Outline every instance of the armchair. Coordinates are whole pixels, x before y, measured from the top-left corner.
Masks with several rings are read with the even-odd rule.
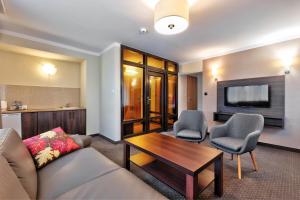
[[[207,123],[204,115],[202,111],[184,110],[181,114],[178,121],[175,122],[174,127],[174,134],[175,134],[177,138],[181,138],[190,141],[196,141],[199,143],[205,140],[207,132]]]
[[[264,125],[264,119],[262,115],[254,114],[245,114],[239,113],[234,115],[223,125],[218,126],[214,127],[210,130],[210,143],[215,147],[225,152],[232,154],[236,154],[238,159],[238,177],[240,180],[242,176],[241,173],[241,155],[245,153],[249,152],[251,156],[255,171],[259,170],[258,169],[255,159],[254,152],[253,152],[256,147],[259,137],[263,129]]]

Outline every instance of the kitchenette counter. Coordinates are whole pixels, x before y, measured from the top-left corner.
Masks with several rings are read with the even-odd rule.
[[[43,112],[47,112],[64,111],[80,110],[84,110],[87,108],[71,107],[67,107],[63,108],[51,108],[39,109],[35,109],[19,110],[11,110],[1,111],[2,114],[7,114],[22,113],[26,113]]]

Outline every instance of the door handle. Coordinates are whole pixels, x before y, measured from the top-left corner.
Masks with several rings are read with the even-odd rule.
[[[147,104],[150,104],[151,98],[149,97],[147,97]]]

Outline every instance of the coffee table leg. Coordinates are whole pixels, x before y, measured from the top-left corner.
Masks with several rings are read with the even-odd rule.
[[[128,144],[124,144],[124,148],[123,167],[127,169],[128,170],[130,170],[130,146]]]
[[[198,190],[199,186],[198,185],[198,176],[193,176],[186,174],[186,198],[187,200],[191,200],[196,199],[198,194]]]
[[[223,155],[222,155],[215,161],[214,165],[215,181],[214,180],[215,184],[215,194],[220,197],[223,195]]]

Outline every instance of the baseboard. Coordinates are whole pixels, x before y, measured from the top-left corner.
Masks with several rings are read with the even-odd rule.
[[[258,142],[259,145],[270,147],[277,149],[289,151],[294,152],[300,153],[300,149],[299,149],[288,147],[278,145],[265,143],[263,142]]]
[[[120,141],[116,141],[112,140],[109,138],[99,133],[97,134],[93,134],[89,136],[96,137],[94,136],[99,136],[109,142],[114,144],[118,144],[122,142]]]

